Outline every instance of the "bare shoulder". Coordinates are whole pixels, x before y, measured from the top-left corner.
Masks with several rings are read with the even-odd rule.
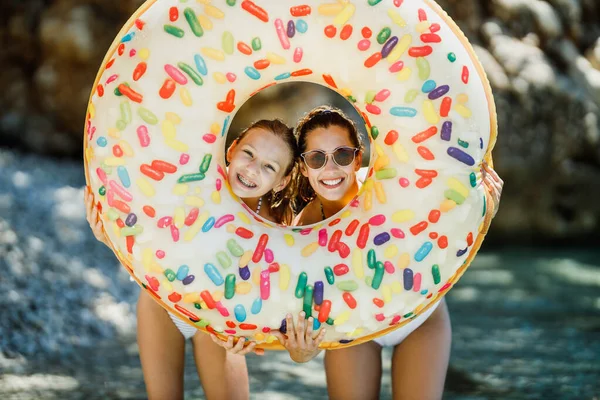
[[[311,202],[303,209],[298,214],[294,220],[293,225],[296,226],[303,226],[312,224],[320,222],[320,208],[318,213],[314,202]]]

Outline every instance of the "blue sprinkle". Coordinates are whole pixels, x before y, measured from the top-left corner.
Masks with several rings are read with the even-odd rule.
[[[449,147],[447,150],[447,154],[454,158],[455,159],[469,166],[473,166],[475,164],[475,160],[467,153],[458,148],[454,147]]]
[[[393,107],[390,109],[390,113],[395,116],[402,117],[415,117],[417,114],[417,110],[413,108],[407,107]]]
[[[202,56],[198,54],[197,53],[194,57],[195,62],[197,70],[199,71],[199,73],[206,76],[208,72],[206,64]]]
[[[262,300],[259,296],[257,299],[255,299],[252,305],[251,310],[252,314],[259,314],[262,308]]]
[[[422,91],[425,93],[429,93],[433,91],[436,87],[436,85],[435,81],[431,80],[428,80],[424,82],[422,86]]]
[[[257,80],[261,78],[261,74],[258,71],[258,70],[253,67],[247,66],[244,70],[247,76],[254,80]]]
[[[181,265],[178,270],[176,275],[177,279],[181,281],[182,280],[187,276],[189,271],[189,267],[186,265]]]
[[[236,317],[236,319],[240,322],[244,322],[246,319],[246,311],[243,305],[239,304],[234,307],[234,313]]]
[[[296,30],[301,33],[306,33],[308,29],[308,24],[302,19],[298,19],[296,22]]]
[[[449,86],[447,85],[443,85],[438,87],[434,90],[429,93],[428,98],[431,100],[435,100],[445,95],[449,90]]]
[[[483,149],[484,147],[484,143],[482,138],[480,136],[480,148]]]
[[[244,280],[248,280],[250,278],[251,274],[249,269],[248,266],[244,266],[246,267],[240,267],[239,270],[240,277]]]
[[[338,343],[345,344],[350,343],[354,341],[353,339],[342,339],[338,341],[340,342]]]
[[[415,261],[420,262],[429,254],[433,247],[433,244],[430,242],[425,242],[416,253],[415,256]]]
[[[428,290],[426,289],[422,289],[424,290],[421,290],[420,294],[422,295],[426,295],[428,292]]]
[[[287,332],[287,324],[286,319],[282,319],[282,321],[279,330],[281,333],[286,334]]]
[[[107,144],[107,139],[104,137],[102,136],[98,138],[96,142],[98,146],[103,147],[105,147]]]
[[[202,231],[205,232],[209,231],[214,225],[215,223],[215,219],[214,217],[210,217],[204,224],[202,227]]]
[[[413,275],[413,271],[409,268],[405,268],[403,272],[403,275],[404,289],[408,291],[412,289],[414,282]]]
[[[224,121],[221,134],[222,138],[224,136],[227,130],[228,124],[229,124],[230,116],[227,116]]]
[[[195,275],[187,275],[182,281],[183,284],[186,285],[190,284],[194,281],[195,277]]]
[[[136,224],[137,220],[137,217],[135,213],[130,213],[126,218],[125,223],[127,226],[132,227]]]
[[[222,276],[218,270],[214,265],[210,263],[206,263],[204,267],[204,271],[215,285],[219,286],[223,284],[224,280]]]
[[[132,40],[135,36],[135,32],[131,32],[127,34],[121,39],[122,44],[123,43],[128,42]]]
[[[125,188],[130,188],[131,184],[130,178],[127,169],[123,166],[118,166],[117,171],[119,177],[121,181],[121,182]]]
[[[382,232],[374,237],[373,241],[376,246],[379,246],[389,241],[391,237],[389,233],[387,232]]]
[[[458,250],[456,255],[458,256],[456,257],[460,257],[462,256],[467,252],[468,248],[468,245],[465,249],[459,250]]]
[[[313,294],[314,298],[314,301],[316,305],[321,305],[323,301],[324,288],[324,284],[323,281],[316,281],[314,284],[314,290]]]
[[[286,79],[290,77],[291,77],[291,73],[287,72],[279,75],[274,78],[276,80],[281,80]]]
[[[321,325],[320,321],[318,319],[314,318],[313,319],[313,330],[315,330],[315,331],[319,329]]]

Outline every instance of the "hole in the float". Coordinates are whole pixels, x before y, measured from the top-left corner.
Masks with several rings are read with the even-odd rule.
[[[242,105],[230,123],[225,145],[225,156],[231,189],[253,212],[259,211],[261,217],[290,227],[311,225],[331,219],[355,199],[357,189],[366,177],[370,159],[371,146],[364,119],[349,100],[340,94],[322,85],[306,82],[292,82],[270,86],[254,95]],[[292,146],[297,146],[305,154],[292,161]],[[303,123],[306,128],[298,141],[298,126]],[[279,204],[278,208],[268,208],[270,203]],[[317,112],[316,107],[327,107]]]

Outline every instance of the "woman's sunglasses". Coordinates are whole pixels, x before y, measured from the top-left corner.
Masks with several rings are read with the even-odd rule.
[[[356,153],[360,149],[344,146],[336,148],[333,152],[329,153],[322,150],[313,150],[301,154],[302,159],[308,167],[312,169],[321,169],[326,165],[329,155],[333,155],[334,163],[341,167],[345,167],[354,162]]]

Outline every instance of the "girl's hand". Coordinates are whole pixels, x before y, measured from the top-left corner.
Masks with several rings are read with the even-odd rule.
[[[227,341],[223,341],[219,339],[215,334],[209,334],[214,342],[221,347],[225,348],[228,353],[233,354],[240,355],[244,356],[253,351],[257,355],[264,355],[264,349],[255,349],[256,342],[251,342],[245,346],[245,338],[241,337],[234,346],[233,340],[233,336],[228,336]]]
[[[482,168],[482,174],[483,182],[487,190],[490,194],[493,200],[493,207],[489,207],[492,209],[492,218],[495,216],[498,210],[501,195],[504,183],[503,181],[493,169],[489,167],[487,163],[483,161]]]
[[[321,328],[315,337],[313,334],[313,318],[311,317],[306,320],[304,311],[301,311],[298,318],[298,322],[294,327],[293,319],[289,313],[286,317],[286,335],[278,331],[271,331],[272,334],[276,336],[283,345],[289,352],[292,360],[298,363],[303,363],[308,361],[315,357],[320,352],[319,345],[324,339],[326,331]]]
[[[86,218],[89,224],[96,239],[108,246],[107,240],[102,227],[102,222],[98,214],[98,210],[95,204],[93,192],[92,194],[88,186],[86,186],[84,190],[84,198],[86,210]]]

